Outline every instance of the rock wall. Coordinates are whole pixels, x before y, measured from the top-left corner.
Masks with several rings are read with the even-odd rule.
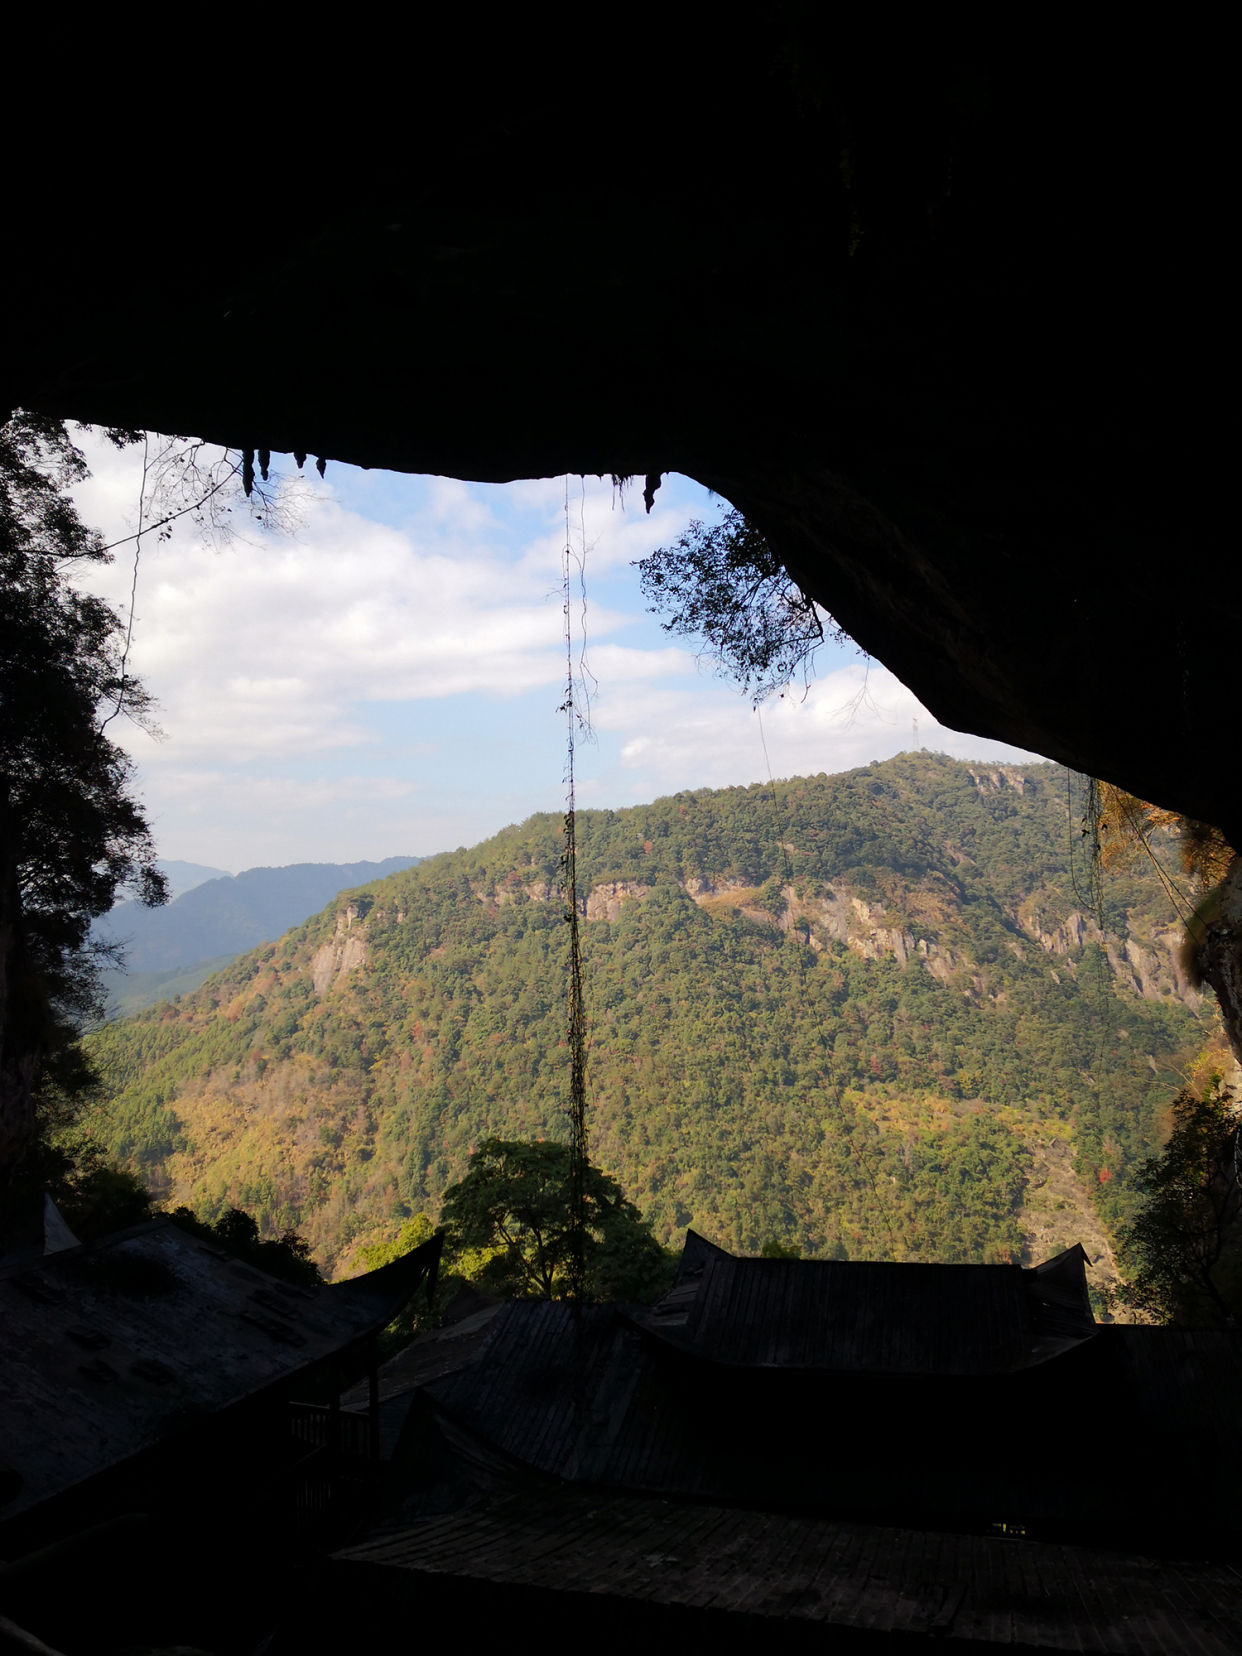
[[[340,983],[367,959],[367,941],[363,922],[366,910],[363,904],[352,903],[337,914],[333,938],[315,951],[311,961],[311,976],[316,993],[321,996]]]
[[[937,875],[902,890],[892,902],[874,902],[852,890],[848,879],[830,881],[813,893],[786,884],[780,892],[783,907],[776,911],[760,889],[732,875],[691,876],[680,888],[700,907],[714,913],[733,912],[776,932],[800,934],[810,949],[818,954],[831,942],[842,943],[865,959],[894,958],[903,966],[920,959],[934,977],[947,984],[968,962],[942,935],[961,919],[961,899],[948,880]],[[1105,934],[1094,918],[1075,910],[1065,913],[1054,892],[1040,890],[1015,905],[1008,915],[1015,929],[1008,946],[1021,958],[1030,944],[1059,962],[1053,973],[1078,970],[1071,956],[1087,944],[1102,946],[1116,979],[1148,1001],[1174,997],[1196,1011],[1204,998],[1195,974],[1182,958],[1182,928],[1178,924],[1146,929],[1141,922],[1125,938]],[[626,902],[645,902],[655,887],[632,879],[595,884],[579,902],[585,920],[616,923]],[[349,935],[347,910],[338,919],[336,936],[315,955],[316,987],[319,993],[365,959],[365,943]],[[503,906],[516,901],[561,902],[559,883],[547,879],[525,882],[515,875],[491,890],[476,889],[478,901]],[[981,792],[1010,786],[1022,792],[1026,778],[1013,767],[970,768]],[[958,866],[971,865],[966,854],[946,847]]]

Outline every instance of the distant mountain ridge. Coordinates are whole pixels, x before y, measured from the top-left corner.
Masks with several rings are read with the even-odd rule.
[[[233,877],[230,870],[206,865],[200,865],[182,860],[169,860],[161,859],[157,865],[167,879],[171,899],[174,900],[192,889],[213,879]]]
[[[339,892],[416,866],[421,858],[397,856],[379,862],[367,861],[346,864],[310,863],[248,869],[237,875],[209,879],[185,891],[162,909],[146,909],[136,901],[122,903],[93,925],[95,939],[122,942],[129,974],[166,973],[187,969],[207,960],[220,961],[278,937],[323,908]]]

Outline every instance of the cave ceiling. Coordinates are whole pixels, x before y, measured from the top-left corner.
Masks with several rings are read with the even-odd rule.
[[[1187,136],[1152,95],[1144,62],[1037,62],[982,45],[912,47],[901,60],[817,34],[799,8],[779,7],[745,39],[704,42],[666,36],[636,70],[631,56],[593,60],[588,95],[539,96],[567,65],[563,50],[514,35],[469,62],[444,52],[403,102],[312,99],[238,116],[223,165],[247,180],[236,211],[186,169],[184,148],[148,161],[139,212],[82,176],[67,196],[23,203],[5,404],[109,427],[144,428],[366,466],[490,481],[578,472],[634,478],[634,491],[674,470],[700,480],[757,522],[793,577],[948,726],[1015,743],[1220,827],[1242,845],[1242,805],[1233,766],[1236,641],[1242,616],[1237,556],[1211,507],[1220,451],[1213,401],[1201,393],[1214,317],[1211,250],[1172,232],[1188,201]],[[321,93],[346,69],[321,60],[313,72]]]

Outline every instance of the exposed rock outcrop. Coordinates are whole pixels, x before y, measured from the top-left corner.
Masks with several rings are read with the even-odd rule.
[[[311,975],[315,992],[321,996],[344,981],[352,971],[364,963],[367,957],[367,942],[364,925],[365,907],[359,903],[352,903],[337,914],[333,938],[315,951],[311,961]]]
[[[1103,942],[1103,934],[1094,920],[1074,911],[1060,919],[1049,906],[1046,894],[1036,893],[1019,905],[1014,912],[1014,918],[1023,931],[1048,953],[1063,956],[1089,942],[1098,943]]]
[[[999,765],[987,767],[968,766],[969,773],[981,793],[1000,792],[1007,786],[1012,788],[1020,795],[1025,793],[1026,779],[1020,770],[1012,766]]]
[[[598,885],[591,889],[583,907],[587,920],[599,920],[616,921],[624,904],[628,902],[642,902],[649,896],[653,887],[633,881],[616,881]]]
[[[735,912],[775,932],[798,933],[816,954],[834,940],[866,959],[895,958],[902,966],[919,959],[938,980],[948,983],[963,969],[963,957],[943,936],[961,919],[961,897],[950,879],[934,874],[879,901],[858,894],[847,877],[825,883],[816,893],[784,885],[779,908],[758,887],[732,875],[702,875],[687,877],[681,887],[696,905],[713,913]],[[1196,1010],[1204,998],[1194,972],[1182,958],[1182,930],[1178,925],[1136,930],[1121,938],[1105,934],[1095,919],[1074,909],[1066,914],[1056,893],[1046,889],[1031,894],[1009,911],[1014,933],[1007,941],[1011,952],[1021,959],[1029,942],[1065,964],[1060,970],[1077,971],[1073,956],[1089,943],[1103,948],[1115,977],[1148,1001],[1174,997]],[[655,886],[633,879],[597,883],[579,902],[585,920],[616,922],[626,902],[646,902]],[[365,944],[344,939],[348,918],[338,918],[338,936],[316,954],[316,989],[321,993],[365,958]],[[491,890],[475,892],[480,902],[503,906],[515,901],[560,902],[563,894],[556,879],[523,880],[514,874]],[[1024,793],[1027,780],[1015,766],[969,767],[980,791],[1008,788]],[[973,868],[973,861],[957,847],[945,847],[957,867]]]
[[[1048,954],[1065,958],[1088,943],[1103,947],[1115,977],[1149,1001],[1173,996],[1195,1010],[1201,1004],[1202,993],[1181,957],[1182,928],[1175,924],[1160,928],[1132,931],[1123,938],[1106,936],[1095,919],[1075,910],[1059,918],[1048,892],[1035,893],[1012,911],[1018,927]],[[1073,961],[1065,961],[1069,970],[1074,971]]]

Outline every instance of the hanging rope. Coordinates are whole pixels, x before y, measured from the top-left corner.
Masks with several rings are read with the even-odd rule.
[[[566,692],[562,708],[567,720],[565,843],[562,865],[565,917],[570,929],[570,960],[567,1038],[570,1054],[570,1226],[569,1295],[576,1307],[582,1303],[585,1285],[586,1184],[588,1157],[585,1078],[585,1010],[579,924],[579,894],[576,855],[575,750],[578,725],[583,722],[577,706],[572,619],[572,572],[576,562],[582,576],[582,561],[573,554],[570,537],[568,479],[565,486],[565,542],[562,561],[564,634],[566,650]]]
[[[1100,929],[1104,930],[1103,891],[1101,867],[1101,845],[1100,841],[1101,811],[1099,784],[1095,778],[1083,775],[1080,779],[1084,788],[1083,807],[1079,837],[1086,847],[1088,888],[1086,893],[1080,890],[1075,862],[1071,802],[1070,877],[1075,896],[1081,905],[1091,913]],[[1072,801],[1074,773],[1067,771],[1067,797]]]
[[[120,665],[120,675],[115,706],[100,725],[100,734],[120,714],[124,706],[128,687],[127,668],[133,640],[142,536],[148,527],[145,522],[147,480],[150,468],[150,435],[143,431],[143,464],[138,507],[138,530],[131,538],[135,543],[135,550],[128,619],[124,644]]]
[[[786,886],[793,889],[792,870],[786,845],[776,786],[763,728],[761,710],[757,699],[754,704],[766,767],[768,774],[776,826],[778,847],[782,854]]]

